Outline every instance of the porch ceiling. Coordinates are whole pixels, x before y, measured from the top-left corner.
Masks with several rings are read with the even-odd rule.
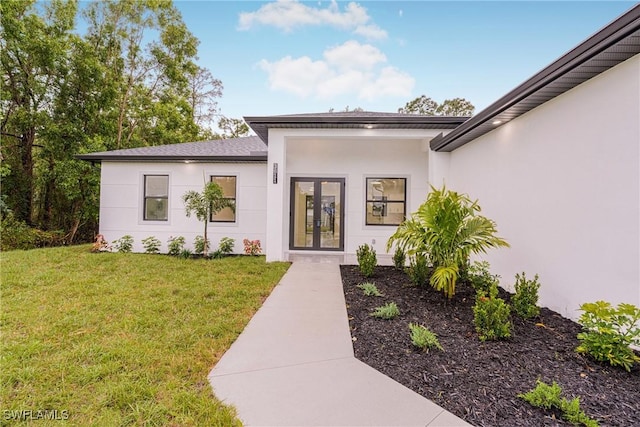
[[[365,112],[343,112],[339,113],[317,113],[292,115],[270,116],[243,117],[249,125],[264,142],[268,144],[268,130],[277,128],[296,129],[446,129],[454,129],[466,121],[469,117],[455,117],[433,116],[393,113]]]

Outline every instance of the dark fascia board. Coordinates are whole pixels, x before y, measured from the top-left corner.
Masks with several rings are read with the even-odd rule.
[[[195,163],[200,162],[267,162],[267,157],[266,153],[263,155],[237,156],[194,156],[190,157],[182,156],[147,156],[125,155],[108,155],[110,154],[99,155],[87,154],[74,156],[78,159],[94,162],[108,161],[119,162],[191,162]]]
[[[576,47],[492,104],[462,125],[446,135],[440,135],[430,141],[430,148],[435,151],[452,151],[467,142],[456,144],[456,140],[467,134],[479,126],[491,120],[499,114],[510,108],[563,75],[576,68],[591,58],[636,32],[640,29],[640,5],[636,5],[627,12]],[[476,136],[476,138],[488,132],[494,129],[490,129]],[[575,87],[583,82],[579,82],[572,87]]]
[[[264,116],[245,116],[244,120],[264,142],[268,144],[268,128],[286,128],[287,125],[312,127],[335,127],[361,125],[362,127],[369,126],[384,128],[400,128],[404,125],[441,125],[445,128],[456,127],[467,121],[470,117],[434,116],[417,115],[411,114],[375,115],[355,115],[351,116],[323,114],[315,115],[306,114],[302,115]]]

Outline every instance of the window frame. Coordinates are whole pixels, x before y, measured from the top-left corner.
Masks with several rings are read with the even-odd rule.
[[[407,211],[407,193],[408,177],[398,176],[365,176],[365,184],[364,188],[365,194],[365,208],[364,212],[365,220],[365,226],[380,227],[396,227],[402,223],[406,219]],[[369,182],[375,180],[384,180],[382,179],[391,180],[404,180],[403,193],[403,200],[389,200],[386,196],[382,196],[382,199],[369,198]],[[369,203],[376,203],[381,205],[381,216],[387,216],[383,213],[387,212],[388,204],[402,204],[403,208],[403,219],[398,223],[389,224],[373,223],[369,222],[369,218],[368,209]]]
[[[154,222],[160,222],[164,223],[169,221],[170,206],[169,205],[170,181],[170,175],[167,173],[143,173],[143,177],[142,184],[143,188],[142,211],[142,219],[145,223]],[[162,199],[166,200],[166,218],[162,219],[152,218],[147,218],[147,199]],[[166,177],[166,196],[147,196],[147,177]]]
[[[218,174],[214,175],[210,173],[210,182],[215,182],[213,178],[234,178],[235,196],[233,197],[224,197],[225,199],[234,201],[235,209],[233,213],[233,220],[226,220],[214,219],[213,214],[210,214],[209,219],[209,223],[229,224],[233,224],[238,222],[237,213],[237,209],[238,187],[238,175],[226,174],[222,175]]]

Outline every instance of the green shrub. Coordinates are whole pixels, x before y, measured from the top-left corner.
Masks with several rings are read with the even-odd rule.
[[[235,240],[232,238],[226,237],[222,237],[219,243],[218,250],[221,254],[226,255],[230,254],[233,252],[235,244]]]
[[[497,285],[500,277],[499,275],[492,275],[490,272],[490,264],[486,261],[481,261],[483,262],[476,261],[467,268],[467,279],[476,292],[482,291],[488,294],[491,288],[494,284]]]
[[[531,318],[539,315],[540,309],[537,305],[539,296],[538,295],[538,291],[540,287],[539,278],[537,274],[535,276],[533,280],[527,280],[524,271],[522,275],[516,274],[515,294],[511,301],[515,312],[521,317],[525,319]]]
[[[362,244],[364,245],[359,246],[356,252],[357,260],[359,265],[360,271],[364,277],[370,277],[374,274],[377,263],[377,259],[376,252],[373,247],[367,244]]]
[[[393,257],[393,261],[395,268],[399,270],[403,270],[405,266],[406,260],[406,254],[405,250],[401,247],[397,246],[394,253]]]
[[[182,249],[178,255],[180,258],[187,259],[191,258],[192,254],[192,252],[188,249]]]
[[[581,343],[577,349],[578,352],[588,354],[598,361],[608,362],[613,366],[623,366],[628,372],[635,362],[640,361],[640,359],[630,347],[631,345],[640,346],[640,309],[632,304],[622,303],[615,308],[609,303],[604,301],[598,301],[594,303],[584,303],[580,308],[583,313],[578,321],[583,326],[583,331],[577,336]]]
[[[172,256],[179,256],[184,248],[185,242],[185,238],[182,236],[175,237],[170,237],[168,240],[168,254]]]
[[[1,232],[0,235],[0,250],[4,251],[15,250],[25,250],[44,247],[61,246],[65,243],[64,233],[60,231],[45,231],[30,227],[23,221],[17,220],[12,212],[8,212],[2,218],[0,225]]]
[[[377,288],[377,287],[374,283],[366,282],[356,286],[359,288],[363,290],[363,294],[366,296],[371,296],[382,297],[383,295]]]
[[[118,239],[112,242],[114,249],[118,252],[124,253],[128,253],[132,252],[134,240],[131,235],[125,235]]]
[[[389,320],[394,318],[400,314],[399,310],[397,306],[394,302],[391,302],[384,305],[385,306],[376,307],[374,311],[373,311],[371,315],[377,318],[386,319],[384,320]]]
[[[546,409],[558,409],[563,412],[562,418],[574,424],[582,424],[588,427],[594,427],[598,426],[598,422],[588,417],[580,408],[580,402],[579,397],[569,400],[561,396],[563,390],[554,380],[551,386],[539,380],[535,388],[528,392],[523,394],[519,394],[518,396],[534,406]]]
[[[225,257],[227,255],[218,249],[210,254],[210,258],[215,259],[221,259]]]
[[[160,240],[153,236],[151,236],[141,240],[144,248],[145,248],[145,253],[150,254],[155,254],[159,253],[161,244]]]
[[[511,326],[510,317],[510,308],[503,299],[497,297],[498,293],[497,284],[493,284],[490,288],[489,295],[482,291],[477,292],[475,305],[473,307],[475,327],[481,341],[501,339],[510,337]]]
[[[407,270],[407,273],[411,282],[417,286],[422,286],[428,283],[430,271],[426,257],[420,254],[418,254],[413,257]]]
[[[411,338],[413,345],[427,352],[432,348],[436,348],[440,350],[444,350],[438,340],[437,335],[424,326],[412,323],[410,323],[409,327],[411,334]]]
[[[434,268],[429,282],[435,289],[443,292],[447,297],[452,298],[455,293],[455,287],[461,270],[468,262],[470,255],[485,252],[492,247],[509,246],[505,240],[495,235],[497,231],[495,223],[491,220],[478,214],[480,207],[477,201],[473,201],[466,195],[445,189],[436,189],[432,187],[427,199],[412,216],[401,224],[387,242],[387,251],[395,244],[406,250],[409,256],[420,254],[426,255]]]
[[[559,408],[561,400],[562,389],[554,380],[551,386],[539,380],[537,380],[536,387],[527,393],[517,395],[518,396],[534,406],[546,409],[550,409],[555,407]]]
[[[210,247],[210,243],[208,239],[206,241],[206,248],[205,247],[205,239],[203,236],[199,235],[194,239],[194,253],[200,255],[204,255],[204,250],[209,247]]]

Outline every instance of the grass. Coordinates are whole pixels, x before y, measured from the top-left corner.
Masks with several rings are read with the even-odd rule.
[[[214,261],[181,259],[158,255],[104,253],[91,254],[87,246],[1,253],[1,298],[0,317],[2,332],[0,364],[2,424],[6,423],[6,411],[27,410],[47,410],[68,411],[67,425],[133,425],[216,426],[239,425],[233,408],[223,405],[213,394],[207,380],[208,373],[241,332],[289,266],[285,263],[265,263],[264,257],[232,257]],[[41,421],[38,425],[60,425],[60,421]]]

